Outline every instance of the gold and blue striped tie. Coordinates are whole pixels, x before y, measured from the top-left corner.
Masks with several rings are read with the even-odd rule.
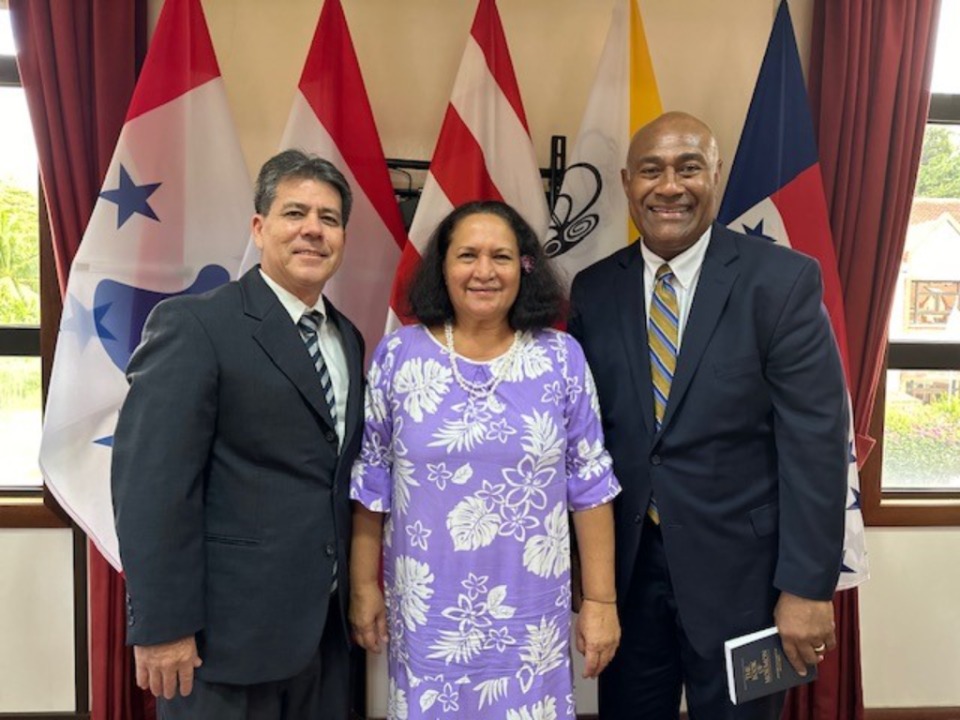
[[[648,336],[656,429],[659,431],[663,421],[676,365],[679,346],[679,304],[675,289],[671,283],[675,276],[668,264],[664,263],[657,270],[650,308]],[[655,500],[652,496],[647,512],[648,516],[659,525],[659,514]]]

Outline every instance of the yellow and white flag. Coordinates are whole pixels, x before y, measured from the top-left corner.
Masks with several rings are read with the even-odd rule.
[[[641,18],[636,0],[616,0],[607,36],[575,145],[569,156],[561,191],[556,201],[545,246],[546,253],[556,263],[568,287],[577,272],[631,242],[638,236],[629,218],[620,176],[633,132],[663,112]]]

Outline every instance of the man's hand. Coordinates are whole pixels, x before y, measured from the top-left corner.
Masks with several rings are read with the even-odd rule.
[[[386,612],[383,594],[377,582],[371,583],[352,583],[349,619],[356,642],[366,650],[378,654],[384,649],[388,640]]]
[[[619,644],[621,632],[615,604],[600,603],[584,598],[578,616],[576,634],[576,645],[579,652],[584,655],[585,662],[583,676],[585,678],[597,677],[613,658]]]
[[[195,636],[191,635],[178,640],[155,645],[133,647],[136,667],[136,679],[138,687],[144,690],[149,689],[154,696],[158,697],[162,694],[168,700],[175,697],[179,685],[180,694],[185,697],[191,694],[193,688],[194,670],[202,665],[202,661],[198,655]]]
[[[774,619],[780,635],[786,656],[799,675],[804,677],[807,673],[806,665],[815,665],[823,660],[824,653],[836,647],[833,601],[819,601],[803,598],[782,592],[774,611]]]

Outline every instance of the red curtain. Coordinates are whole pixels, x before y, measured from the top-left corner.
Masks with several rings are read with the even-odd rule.
[[[117,142],[146,45],[146,0],[10,0],[11,19],[18,48],[18,64],[36,139],[41,175],[51,227],[61,296],[65,291],[71,262],[79,246]],[[132,655],[124,646],[125,620],[125,591],[122,579],[91,545],[89,557],[90,629],[90,659],[93,720],[140,720],[153,716],[152,705],[133,684]]]
[[[860,660],[858,590],[854,589],[834,594],[834,603],[838,648],[834,651],[826,654],[818,669],[818,679],[814,683],[795,688],[788,693],[781,720],[861,720],[864,716]]]
[[[911,3],[882,0],[815,0],[809,76],[809,91],[844,298],[859,465],[863,464],[875,442],[868,434],[878,384],[882,376],[888,319],[901,259],[929,104],[935,30],[940,0],[917,0]],[[790,693],[783,717],[792,720],[862,719],[864,715],[860,666],[858,590],[837,593],[834,602],[837,620],[838,649],[824,659],[817,682]]]
[[[810,63],[809,87],[822,171],[844,296],[853,400],[858,439],[858,459],[861,467],[875,441],[867,435],[881,373],[888,320],[901,259],[929,105],[935,33],[940,1],[889,2],[885,0],[816,0]]]

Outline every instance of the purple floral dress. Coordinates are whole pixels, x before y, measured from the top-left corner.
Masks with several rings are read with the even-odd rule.
[[[422,326],[411,326],[385,337],[377,347],[368,376],[363,447],[352,473],[351,496],[371,510],[387,513],[384,534],[384,581],[390,633],[388,711],[389,720],[467,718],[546,720],[575,717],[570,652],[570,558],[568,513],[611,502],[620,489],[604,446],[596,391],[579,344],[567,334],[551,330],[520,334],[515,351],[487,363],[456,359],[465,382],[484,383],[495,374],[504,377],[493,393],[467,392],[456,379],[447,350]]]

